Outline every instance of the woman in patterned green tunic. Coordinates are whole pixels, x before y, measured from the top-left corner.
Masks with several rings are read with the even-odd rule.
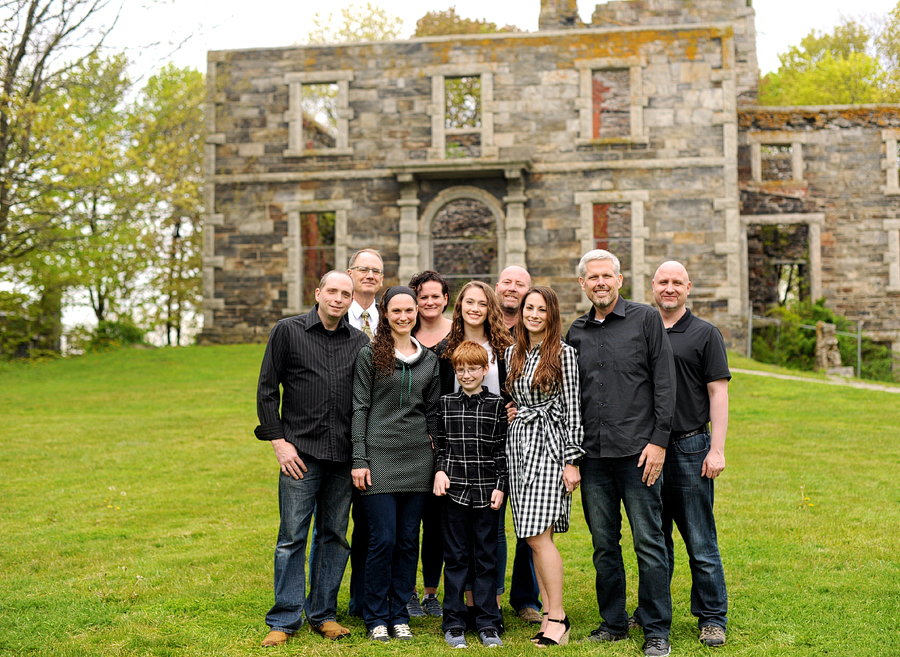
[[[379,323],[374,340],[360,351],[356,364],[353,394],[352,438],[353,442],[353,483],[362,496],[370,533],[366,563],[363,617],[371,639],[385,641],[391,636],[403,640],[411,639],[407,603],[414,589],[418,551],[418,529],[426,497],[433,489],[434,456],[430,435],[436,432],[440,389],[437,357],[411,337],[417,311],[415,292],[404,286],[395,286],[384,293],[379,310]]]

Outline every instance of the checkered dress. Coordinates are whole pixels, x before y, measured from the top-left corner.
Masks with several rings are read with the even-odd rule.
[[[568,531],[571,508],[571,496],[567,494],[563,480],[564,464],[581,456],[583,435],[580,408],[579,374],[576,350],[562,342],[563,349],[560,356],[563,376],[562,388],[548,395],[539,388],[533,390],[531,383],[540,359],[540,344],[535,346],[528,355],[521,376],[514,382],[509,391],[518,408],[517,416],[508,429],[507,450],[511,503],[516,535],[521,538],[538,535],[553,526],[554,531],[559,533]],[[506,351],[507,363],[511,357],[513,346]]]

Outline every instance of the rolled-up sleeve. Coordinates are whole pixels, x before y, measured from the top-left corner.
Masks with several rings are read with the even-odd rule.
[[[284,336],[280,326],[276,325],[272,330],[265,351],[259,377],[257,393],[257,413],[260,424],[254,431],[255,436],[260,440],[268,441],[286,438],[279,413],[280,401],[280,386],[283,378]]]

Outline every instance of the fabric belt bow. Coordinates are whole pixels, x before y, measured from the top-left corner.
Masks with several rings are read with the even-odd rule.
[[[530,485],[534,480],[539,469],[539,454],[543,451],[548,452],[552,461],[562,469],[563,465],[563,454],[565,418],[558,404],[554,404],[555,398],[541,404],[519,408],[515,420],[525,425],[536,423],[534,430],[524,432],[525,436],[516,450],[520,452],[518,461],[521,479],[524,485]]]

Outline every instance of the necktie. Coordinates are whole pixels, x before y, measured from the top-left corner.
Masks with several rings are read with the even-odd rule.
[[[368,311],[363,311],[360,316],[362,321],[362,332],[372,341],[373,335],[369,321],[369,315]]]

